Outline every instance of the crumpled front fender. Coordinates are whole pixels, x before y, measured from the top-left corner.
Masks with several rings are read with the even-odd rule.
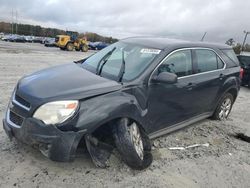
[[[81,102],[79,113],[79,118],[76,127],[80,130],[86,129],[87,133],[91,133],[95,130],[100,126],[112,120],[123,117],[127,117],[133,119],[139,123],[143,126],[145,123],[145,118],[142,118],[147,114],[147,109],[142,109],[139,104],[136,98],[128,93],[123,92],[115,92],[104,95],[97,97]]]

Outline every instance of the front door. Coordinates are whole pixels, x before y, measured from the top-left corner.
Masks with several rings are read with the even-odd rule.
[[[193,74],[192,51],[183,49],[175,52],[168,56],[160,65],[155,71],[152,76],[156,76],[160,73],[164,71],[174,73],[178,76],[178,81],[174,84],[149,82],[148,109],[148,118],[149,124],[148,131],[151,133],[188,119],[192,116],[195,110],[193,105],[195,100],[196,100],[193,95],[194,91],[193,79],[188,77]]]

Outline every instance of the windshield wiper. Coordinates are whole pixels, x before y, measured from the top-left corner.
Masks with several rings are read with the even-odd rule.
[[[123,76],[125,72],[125,64],[126,64],[124,56],[124,50],[122,50],[122,63],[119,74],[118,75],[118,82],[121,82],[123,78]]]
[[[97,67],[96,68],[96,74],[99,75],[101,74],[103,66],[105,65],[108,59],[112,54],[115,50],[116,48],[115,46],[113,49],[109,51],[106,55],[104,55],[98,63]],[[102,65],[101,64],[102,61],[104,61]],[[99,71],[100,64],[101,66],[100,70]]]

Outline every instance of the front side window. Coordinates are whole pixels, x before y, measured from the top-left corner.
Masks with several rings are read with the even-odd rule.
[[[197,72],[199,73],[211,71],[219,69],[222,69],[224,67],[224,63],[222,61],[212,50],[202,49],[199,49],[195,50],[195,51],[197,62]]]
[[[171,55],[162,63],[158,69],[158,74],[162,72],[168,72],[176,74],[179,77],[186,76],[192,74],[192,59],[191,50],[183,50],[176,52]]]

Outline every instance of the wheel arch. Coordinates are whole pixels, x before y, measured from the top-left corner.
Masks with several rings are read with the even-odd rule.
[[[229,87],[225,89],[226,88],[222,88],[224,89],[222,93],[221,91],[221,93],[216,101],[214,106],[213,107],[213,111],[215,111],[219,103],[222,99],[226,93],[229,93],[233,95],[234,99],[234,101],[233,101],[234,103],[238,95],[238,89],[236,85],[232,85],[234,86]]]
[[[232,95],[234,99],[234,101],[235,101],[238,95],[238,91],[235,87],[231,87],[233,88],[228,89],[226,93],[228,93],[232,94]]]
[[[228,78],[227,78],[221,86],[218,92],[217,96],[213,102],[214,106],[213,104],[212,110],[214,111],[219,103],[221,99],[225,94],[229,92],[230,93],[233,95],[234,99],[234,101],[235,101],[238,95],[239,87],[239,83],[238,85],[237,78],[232,76]]]
[[[130,120],[131,121],[135,122],[139,127],[141,129],[144,131],[145,131],[145,127],[144,129],[142,122],[138,119],[134,117],[128,116],[119,116],[115,117],[100,123],[93,131],[94,132],[99,129],[100,129],[105,126],[107,125],[113,127],[111,126],[115,126],[116,122],[123,118],[126,118]]]
[[[135,116],[131,116],[127,114],[128,115],[123,114],[125,115],[112,116],[114,117],[99,120],[97,123],[96,121],[94,125],[91,125],[91,129],[90,127],[87,131],[87,133],[91,134],[98,130],[99,130],[105,127],[110,127],[110,128],[116,125],[116,122],[123,118],[128,118],[130,120],[135,122],[141,129],[145,131],[145,126],[143,126],[143,123],[140,118],[136,118]]]
[[[147,112],[147,109],[142,109],[140,105],[134,96],[127,93],[114,92],[87,100],[82,102],[79,111],[79,119],[75,127],[81,130],[86,129],[90,133],[102,126],[121,118],[128,118],[136,122],[141,127],[146,131],[146,123],[145,116]]]
[[[126,117],[118,116],[116,117],[112,117],[114,118],[107,119],[98,123],[90,130],[86,133],[86,134],[95,136],[99,141],[106,142],[106,141],[102,139],[106,139],[108,137],[111,139],[108,141],[112,143],[108,143],[114,146],[113,133],[114,127],[118,125],[118,121],[123,118],[127,118],[135,122],[139,127],[141,129],[145,132],[145,130],[142,125],[140,121],[137,120],[139,119],[135,119],[132,117]],[[85,144],[85,133],[79,140],[77,148],[82,145]]]

